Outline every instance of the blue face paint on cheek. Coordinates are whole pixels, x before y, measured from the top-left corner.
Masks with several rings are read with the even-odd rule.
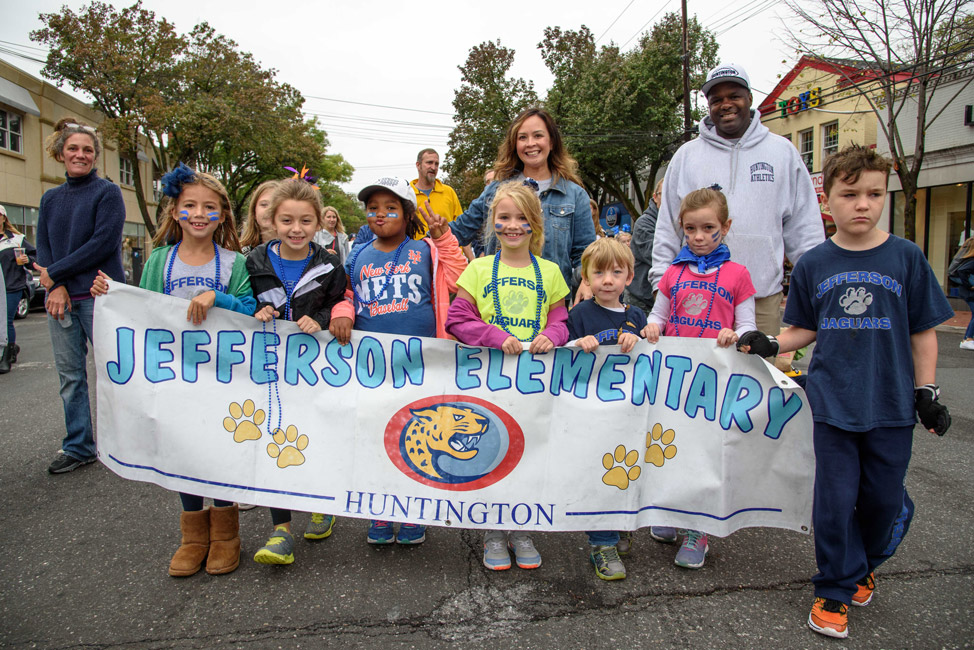
[[[368,212],[367,214],[367,218],[374,218],[378,215],[374,212]]]
[[[505,226],[496,222],[494,224],[494,228],[497,233],[502,232]]]
[[[385,216],[386,219],[397,219],[399,218],[399,214],[394,212],[387,212]]]
[[[219,221],[219,212],[210,212],[206,214],[211,222],[215,221]]]
[[[722,234],[718,231],[712,235],[712,239],[714,243],[718,242]]]
[[[528,223],[522,223],[521,226],[525,233],[530,235],[533,232],[532,229]]]
[[[188,220],[189,216],[189,212],[187,210],[183,210],[179,212],[180,217],[178,218],[181,220]]]

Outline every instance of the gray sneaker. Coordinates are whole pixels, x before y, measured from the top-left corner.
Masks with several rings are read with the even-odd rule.
[[[672,527],[652,526],[650,529],[650,536],[655,540],[662,543],[674,543],[677,541],[678,537],[676,529]]]
[[[534,546],[532,538],[527,532],[521,531],[511,531],[508,536],[508,546],[515,554],[515,560],[518,566],[523,569],[534,569],[540,567],[542,562],[540,554]]]
[[[291,533],[283,528],[276,528],[267,542],[264,547],[257,551],[254,557],[254,561],[258,563],[274,565],[279,564],[290,564],[294,562],[294,539]]]
[[[503,531],[487,531],[484,535],[484,549],[483,562],[486,567],[493,570],[506,570],[511,568],[511,560],[507,545],[507,534]]]
[[[590,558],[595,568],[595,572],[600,579],[609,581],[618,580],[626,579],[626,571],[615,546],[591,546]]]
[[[686,530],[684,539],[675,559],[675,564],[680,567],[696,569],[702,567],[705,562],[705,558],[708,551],[708,535],[700,531],[690,530]]]
[[[633,543],[633,533],[630,531],[619,531],[620,538],[616,546],[617,551],[620,556],[625,556],[631,551]]]
[[[336,519],[334,515],[318,513],[312,513],[310,520],[304,534],[304,539],[315,540],[325,539],[330,536]]]

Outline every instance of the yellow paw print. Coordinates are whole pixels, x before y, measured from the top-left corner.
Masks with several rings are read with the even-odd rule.
[[[230,415],[223,420],[225,430],[234,434],[234,441],[240,443],[250,440],[258,440],[262,434],[259,426],[264,422],[265,414],[263,410],[255,408],[254,402],[248,398],[242,405],[235,402],[230,403],[228,410]],[[248,418],[240,421],[243,417]]]
[[[647,438],[646,442],[647,446],[645,461],[659,467],[663,467],[665,460],[673,458],[677,452],[677,447],[671,444],[675,438],[675,433],[673,429],[667,429],[665,432],[661,424],[656,423],[651,432],[647,433]]]
[[[601,480],[607,485],[614,486],[621,490],[627,489],[630,483],[638,479],[641,473],[641,468],[635,464],[639,461],[639,452],[633,449],[627,453],[624,445],[618,445],[613,454],[605,453],[602,460],[603,467],[607,470]],[[620,466],[615,463],[624,463],[626,467]]]
[[[278,467],[282,469],[291,466],[302,465],[305,461],[305,457],[302,452],[309,444],[309,437],[303,434],[299,436],[297,428],[293,425],[289,425],[286,430],[276,429],[273,435],[273,442],[268,444],[267,453],[272,458],[276,458]],[[286,447],[284,443],[289,443]]]

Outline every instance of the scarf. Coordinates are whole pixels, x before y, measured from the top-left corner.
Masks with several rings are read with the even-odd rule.
[[[698,273],[705,273],[710,269],[718,267],[722,264],[730,259],[730,252],[726,244],[722,243],[708,254],[701,256],[692,253],[688,246],[684,245],[675,258],[672,263],[675,264],[683,262],[692,263],[696,264]]]

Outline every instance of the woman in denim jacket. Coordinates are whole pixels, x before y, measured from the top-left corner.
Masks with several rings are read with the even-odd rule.
[[[565,149],[559,130],[549,113],[542,109],[532,108],[524,111],[512,123],[502,144],[493,167],[494,179],[483,192],[450,226],[461,245],[467,245],[477,238],[487,221],[488,210],[498,186],[505,181],[529,178],[537,182],[543,211],[545,241],[541,257],[558,265],[570,287],[572,280],[572,269],[580,265],[582,252],[596,237],[588,196],[577,174],[577,163]],[[485,237],[485,241],[493,241],[493,237]],[[496,252],[488,247],[488,255]]]

